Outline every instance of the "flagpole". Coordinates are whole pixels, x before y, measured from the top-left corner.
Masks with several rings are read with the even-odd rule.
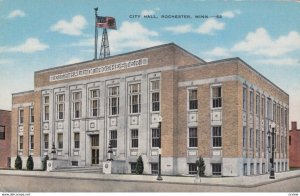
[[[95,13],[95,49],[94,60],[98,59],[97,58],[97,50],[98,36],[98,29],[96,23],[97,23],[97,19],[98,15],[97,16],[98,7],[96,7],[95,9],[94,7]]]

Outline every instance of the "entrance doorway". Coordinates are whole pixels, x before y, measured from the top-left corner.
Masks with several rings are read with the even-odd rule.
[[[99,135],[92,135],[91,138],[91,149],[92,153],[91,151],[92,157],[91,157],[92,159],[92,165],[98,165],[99,163]]]

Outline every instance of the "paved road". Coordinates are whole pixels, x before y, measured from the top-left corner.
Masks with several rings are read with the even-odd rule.
[[[12,175],[0,175],[0,192],[112,192],[162,192],[235,192],[300,192],[300,177],[286,180],[266,185],[248,188],[234,187],[222,186],[200,185],[166,183],[156,182],[130,182],[126,181],[104,180],[71,179],[64,178],[42,177],[14,176]]]

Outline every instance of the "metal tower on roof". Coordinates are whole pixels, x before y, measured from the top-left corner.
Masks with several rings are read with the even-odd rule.
[[[100,55],[99,57],[100,59],[105,58],[110,56],[109,42],[108,40],[107,29],[105,28],[103,29],[102,38],[101,44]]]

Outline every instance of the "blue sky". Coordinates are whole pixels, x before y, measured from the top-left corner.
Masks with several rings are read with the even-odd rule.
[[[178,0],[80,0],[27,0],[0,0],[0,109],[11,109],[11,93],[29,90],[33,89],[34,71],[67,64],[94,59],[94,8],[99,6],[99,15],[112,16],[116,18],[118,30],[109,32],[109,36],[111,55],[114,55],[166,43],[173,42],[194,54],[207,61],[235,57],[241,58],[285,91],[290,95],[290,121],[300,121],[300,6],[300,1],[246,1],[242,0],[230,1]],[[162,15],[189,15],[190,18],[173,19],[169,18],[162,18]],[[198,15],[205,15],[211,17],[204,19],[194,18]],[[143,15],[154,15],[158,18],[144,18]],[[222,15],[222,19],[210,16]]]

